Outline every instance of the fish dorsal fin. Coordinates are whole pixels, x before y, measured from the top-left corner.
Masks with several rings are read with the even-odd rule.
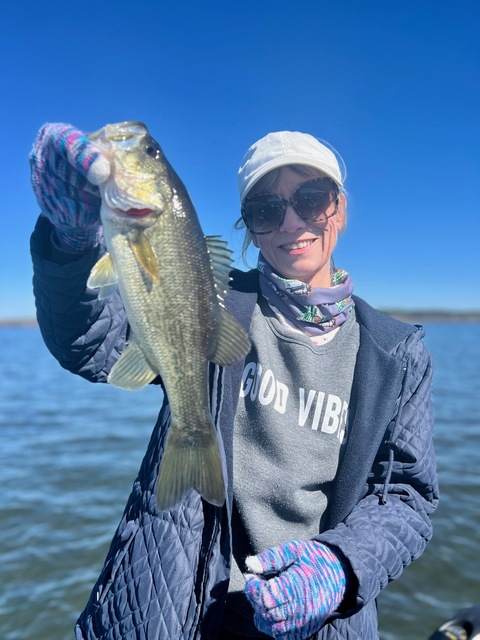
[[[113,385],[129,390],[138,390],[151,382],[157,375],[148,362],[138,343],[132,338],[118,360],[113,367],[108,377],[108,382]]]
[[[242,358],[249,352],[251,345],[250,341],[245,331],[238,321],[225,309],[224,300],[229,287],[232,251],[228,248],[227,243],[218,236],[207,236],[206,240],[217,296],[220,306],[220,324],[216,343],[212,353],[208,357],[214,363],[225,366],[230,365]]]
[[[230,278],[229,274],[232,268],[231,261],[232,251],[228,248],[227,243],[218,236],[206,236],[205,238],[216,291],[217,297],[223,307],[226,293],[228,289]]]
[[[247,355],[251,348],[251,344],[247,334],[244,329],[240,324],[222,305],[220,308],[220,324],[215,347],[214,352],[209,359],[213,362],[220,365],[225,366],[231,365]]]
[[[113,181],[108,181],[103,188],[101,186],[102,198],[104,199],[107,206],[112,209],[118,209],[123,211],[127,211],[131,209],[138,209],[151,208],[151,205],[133,196],[124,189],[122,189]]]
[[[158,263],[152,247],[148,239],[143,231],[140,230],[133,233],[128,234],[127,239],[137,261],[150,278],[155,281],[159,281],[159,274]]]
[[[91,271],[87,283],[87,287],[94,289],[100,289],[98,295],[99,299],[104,299],[113,293],[117,287],[117,275],[113,261],[109,253],[106,253],[96,262]]]

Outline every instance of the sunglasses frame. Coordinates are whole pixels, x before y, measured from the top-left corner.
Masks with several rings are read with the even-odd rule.
[[[289,199],[282,198],[280,195],[273,193],[258,193],[246,198],[242,204],[241,213],[243,221],[246,227],[252,235],[264,235],[270,233],[279,229],[283,223],[288,205],[292,206],[299,217],[307,222],[315,224],[318,220],[306,218],[297,208],[295,196],[300,189],[309,184],[320,181],[328,181],[333,187],[329,190],[335,194],[335,199],[331,204],[335,203],[335,208],[333,213],[321,219],[322,223],[332,217],[338,212],[339,196],[340,190],[336,182],[327,176],[311,179],[299,185],[293,194]],[[267,231],[253,231],[250,227],[246,219],[244,211],[245,205],[249,199],[253,199],[261,196],[275,196],[283,207],[282,214],[278,219],[278,225]]]

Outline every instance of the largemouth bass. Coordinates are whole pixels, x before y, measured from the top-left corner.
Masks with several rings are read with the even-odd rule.
[[[192,488],[213,505],[221,506],[225,498],[225,488],[216,430],[211,417],[209,401],[208,361],[228,366],[248,354],[250,343],[245,331],[223,306],[223,297],[227,289],[231,253],[218,237],[204,237],[195,209],[183,184],[167,160],[159,145],[150,135],[145,125],[139,122],[125,122],[106,126],[88,137],[111,162],[112,171],[109,180],[100,187],[102,200],[101,215],[107,252],[93,268],[86,286],[100,289],[99,296],[106,297],[118,286],[125,308],[131,330],[126,348],[110,372],[108,382],[125,389],[140,389],[160,374],[170,406],[171,420],[157,482],[157,505],[160,510],[171,508]]]

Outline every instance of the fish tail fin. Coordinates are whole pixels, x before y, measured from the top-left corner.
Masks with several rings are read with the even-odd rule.
[[[197,431],[198,437],[193,441],[185,437],[182,429],[177,428],[172,424],[168,434],[158,477],[156,494],[157,500],[157,508],[161,511],[167,510],[179,503],[189,489],[193,488],[207,501],[216,506],[222,506],[225,500],[225,486],[219,449],[215,430],[212,424],[208,423],[204,429]]]

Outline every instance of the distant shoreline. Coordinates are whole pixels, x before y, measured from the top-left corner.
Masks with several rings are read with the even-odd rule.
[[[436,310],[402,310],[380,309],[381,311],[399,320],[409,323],[461,323],[480,323],[480,311],[445,312]],[[14,327],[21,328],[26,328],[39,327],[36,318],[0,318],[0,328],[10,328]]]
[[[387,314],[395,318],[408,323],[426,323],[430,322],[435,323],[480,323],[480,311],[445,312],[436,310],[382,310]]]
[[[21,327],[26,327],[24,328],[33,327],[38,327],[37,319],[33,318],[15,318],[11,319],[7,318],[1,319],[0,317],[0,328]]]

